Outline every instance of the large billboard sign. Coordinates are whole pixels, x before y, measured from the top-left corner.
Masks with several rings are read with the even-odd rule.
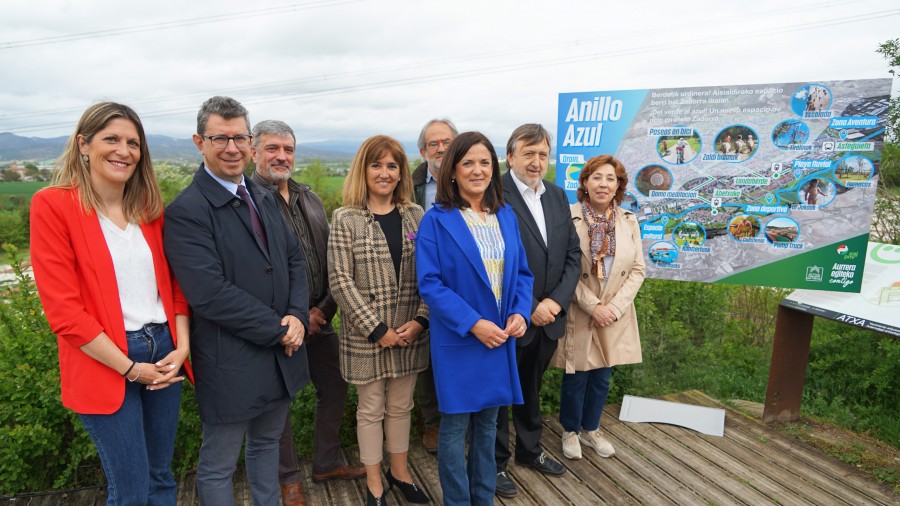
[[[873,210],[892,79],[877,79],[641,90],[560,93],[557,144],[557,182],[574,202],[579,176],[586,160],[601,154],[611,154],[623,162],[629,175],[625,201],[619,204],[638,215],[649,278],[732,283],[851,292],[859,292]]]

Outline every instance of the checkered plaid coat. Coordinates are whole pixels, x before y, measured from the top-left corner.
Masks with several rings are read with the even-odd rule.
[[[415,235],[424,212],[417,204],[399,206],[402,222],[402,257],[400,267],[399,286],[386,240],[380,226],[368,209],[341,207],[333,213],[328,249],[329,280],[333,296],[341,310],[340,353],[340,366],[343,378],[349,383],[363,384],[382,379],[399,377],[425,370],[429,362],[429,336],[427,330],[422,332],[414,345],[391,349],[369,342],[367,338],[381,322],[394,329],[418,316],[428,317],[428,308],[419,295],[415,264]]]

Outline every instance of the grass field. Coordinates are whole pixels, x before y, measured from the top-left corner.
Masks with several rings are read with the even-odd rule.
[[[0,195],[32,195],[40,189],[48,185],[48,182],[43,182],[37,181],[35,182],[4,182],[0,183]]]
[[[296,180],[303,183],[308,184],[313,187],[313,191],[323,191],[321,187],[324,187],[324,192],[336,192],[340,193],[342,188],[343,182],[345,178],[344,176],[322,176],[319,181],[312,181],[306,177],[304,172],[300,172],[299,176],[295,176]]]

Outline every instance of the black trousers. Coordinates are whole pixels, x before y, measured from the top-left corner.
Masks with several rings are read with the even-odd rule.
[[[348,385],[341,376],[339,358],[338,337],[331,323],[321,326],[321,333],[305,339],[311,380],[315,387],[317,400],[315,418],[314,446],[312,468],[312,473],[326,473],[334,470],[342,464],[340,453],[340,430],[348,389]],[[302,475],[299,469],[298,458],[293,440],[290,413],[289,411],[280,442],[279,475],[281,484],[293,483],[302,481]]]
[[[516,430],[515,459],[519,461],[530,462],[539,456],[542,451],[540,440],[542,432],[542,421],[540,413],[540,393],[543,376],[558,345],[558,341],[548,338],[543,328],[537,326],[535,335],[529,343],[516,349],[517,367],[525,404],[512,406],[513,423]],[[501,407],[498,412],[495,456],[498,472],[505,470],[510,457],[508,409]]]

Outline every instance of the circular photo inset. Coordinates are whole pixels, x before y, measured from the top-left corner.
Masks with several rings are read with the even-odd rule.
[[[753,129],[745,125],[736,124],[727,127],[718,133],[715,139],[714,147],[716,153],[726,155],[737,155],[735,161],[740,162],[750,158],[755,154],[759,147],[758,136]]]
[[[630,192],[626,192],[622,201],[619,206],[624,209],[636,214],[638,213],[638,203],[636,197]]]
[[[635,185],[639,192],[645,196],[649,197],[651,191],[668,191],[671,187],[674,180],[670,171],[665,167],[658,165],[649,165],[640,169],[635,176]]]
[[[803,121],[795,119],[790,119],[778,123],[773,130],[772,135],[772,139],[775,145],[781,149],[788,149],[792,146],[805,144],[809,139],[810,129]]]
[[[786,217],[779,217],[769,221],[765,227],[765,237],[771,243],[792,243],[798,239],[800,232],[799,225],[793,219]]]
[[[572,163],[567,166],[565,170],[565,190],[576,191],[579,185],[578,180],[584,165],[583,163]]]
[[[826,87],[820,84],[808,84],[797,89],[792,96],[790,106],[793,112],[799,116],[803,116],[808,112],[819,112],[828,110],[831,106],[832,98],[830,90]]]
[[[652,244],[648,251],[648,259],[655,265],[668,265],[673,263],[677,260],[678,254],[677,247],[673,243],[666,241],[660,241]]]
[[[697,247],[702,246],[706,240],[706,232],[703,226],[697,222],[687,221],[676,226],[673,232],[673,239],[678,246],[682,248],[686,246]]]
[[[834,169],[834,177],[842,186],[852,186],[853,183],[861,183],[869,180],[874,173],[874,165],[868,158],[858,155],[850,155],[839,160]]]
[[[729,223],[728,228],[728,232],[731,237],[738,241],[743,241],[757,237],[761,229],[761,225],[757,217],[751,215],[743,214],[734,217]]]
[[[801,183],[797,192],[800,204],[821,207],[829,205],[836,195],[836,186],[829,179],[819,178],[813,178]]]
[[[696,129],[694,129],[691,136],[662,136],[658,138],[656,150],[658,154],[663,161],[672,164],[680,164],[689,163],[700,153],[702,146],[702,141]]]

